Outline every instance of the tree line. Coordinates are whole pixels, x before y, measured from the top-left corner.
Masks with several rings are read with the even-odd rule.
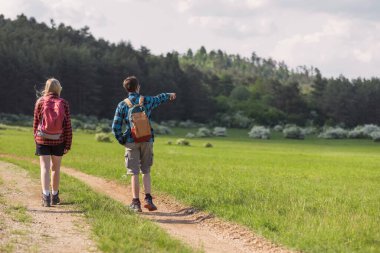
[[[348,126],[371,123],[380,124],[380,108],[376,105],[380,98],[380,78],[363,79],[359,78],[350,80],[342,76],[335,78],[325,78],[317,68],[302,66],[296,69],[291,69],[283,62],[278,62],[270,58],[261,58],[254,53],[249,57],[243,57],[218,50],[208,51],[203,47],[195,51],[189,49],[184,55],[174,51],[166,54],[154,55],[145,47],[136,48],[129,42],[112,43],[103,39],[94,38],[87,27],[76,29],[61,23],[57,25],[53,20],[48,24],[38,22],[32,17],[21,15],[12,20],[0,15],[0,85],[2,97],[0,103],[1,113],[32,114],[36,95],[35,89],[43,89],[45,79],[53,76],[60,80],[63,87],[62,96],[70,102],[72,114],[81,114],[92,115],[102,118],[112,118],[116,104],[127,96],[122,87],[122,80],[129,75],[137,75],[142,85],[142,94],[153,95],[166,91],[178,93],[174,106],[162,106],[155,115],[155,120],[159,121],[172,119],[238,126],[244,121],[257,124],[273,125],[281,123],[293,123],[304,125],[344,124]]]

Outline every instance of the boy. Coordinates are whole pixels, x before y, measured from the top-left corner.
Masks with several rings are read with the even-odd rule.
[[[157,207],[153,203],[151,193],[151,184],[150,169],[153,163],[153,146],[154,138],[153,129],[150,129],[151,137],[147,141],[139,142],[132,134],[131,123],[128,117],[128,113],[132,106],[141,103],[145,108],[146,113],[150,123],[152,110],[157,107],[162,103],[176,99],[176,93],[162,93],[156,96],[139,96],[140,86],[138,80],[135,76],[131,76],[124,79],[123,86],[128,93],[128,99],[121,101],[117,106],[112,126],[112,130],[115,137],[121,145],[124,145],[126,149],[125,156],[125,162],[127,170],[127,174],[131,174],[131,183],[133,199],[130,205],[131,210],[137,212],[141,212],[141,204],[139,198],[139,172],[141,169],[143,182],[145,193],[145,203],[144,207],[151,211],[157,210]],[[124,133],[122,133],[122,125],[124,121],[126,125],[126,129]]]

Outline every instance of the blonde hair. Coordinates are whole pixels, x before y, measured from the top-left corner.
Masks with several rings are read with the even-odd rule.
[[[43,89],[42,94],[43,96],[48,94],[49,93],[56,93],[59,97],[62,89],[62,87],[60,83],[57,79],[53,78],[49,78],[46,82],[44,90]]]

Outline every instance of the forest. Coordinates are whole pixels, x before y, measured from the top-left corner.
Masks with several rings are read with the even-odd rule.
[[[75,29],[64,24],[56,24],[52,19],[49,24],[38,22],[35,18],[22,15],[13,20],[0,16],[0,86],[1,92],[0,113],[24,114],[32,115],[37,92],[42,89],[47,78],[54,77],[61,81],[63,87],[62,96],[69,101],[72,114],[82,114],[111,119],[117,104],[127,96],[122,86],[123,79],[131,74],[137,76],[141,84],[141,92],[145,95],[154,95],[164,92],[177,92],[176,106],[162,106],[154,116],[154,121],[173,120],[190,120],[197,122],[230,127],[248,127],[254,124],[272,126],[279,124],[316,125],[314,126],[337,125],[348,127],[365,124],[380,124],[380,108],[377,104],[380,99],[380,79],[376,77],[349,79],[343,76],[335,77],[324,77],[318,68],[303,66],[292,69],[283,62],[278,62],[271,58],[261,58],[254,51],[249,58],[227,53],[221,50],[208,50],[204,47],[182,53],[174,51],[159,55],[153,55],[147,47],[134,48],[131,42],[127,41],[113,43],[103,39],[96,39],[91,33],[89,27]]]

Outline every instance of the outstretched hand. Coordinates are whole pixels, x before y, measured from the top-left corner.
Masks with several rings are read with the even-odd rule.
[[[171,101],[176,99],[176,93],[170,93],[170,99]]]

